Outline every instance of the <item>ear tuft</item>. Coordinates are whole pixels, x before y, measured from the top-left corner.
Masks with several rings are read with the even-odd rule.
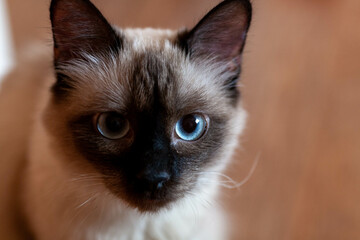
[[[71,60],[72,59],[81,57],[81,54],[86,53],[94,54],[110,50],[117,51],[121,48],[122,43],[112,27],[107,21],[96,7],[89,0],[52,0],[50,10],[50,15],[52,26],[54,45],[54,51],[55,63]]]
[[[218,61],[237,65],[241,65],[241,54],[245,45],[246,35],[250,25],[252,13],[252,8],[250,2],[247,0],[225,0],[213,9],[188,33],[181,35],[179,41],[183,48],[187,51],[191,58],[214,58]]]
[[[229,92],[229,96],[235,105],[240,94],[237,88],[237,84],[241,70],[242,58],[242,54],[246,40],[246,36],[250,25],[252,14],[252,7],[249,0],[225,0],[214,8],[190,31],[183,31],[179,33],[177,42],[180,46],[188,55],[193,60],[198,61],[209,60],[219,64],[225,67],[222,75],[219,79]]]

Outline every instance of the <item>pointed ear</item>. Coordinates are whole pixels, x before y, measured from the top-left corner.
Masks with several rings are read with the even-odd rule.
[[[189,32],[180,37],[180,43],[185,50],[187,51],[191,58],[215,58],[216,61],[223,62],[229,65],[230,68],[239,68],[241,63],[241,55],[245,44],[246,36],[251,21],[252,9],[250,2],[247,0],[225,0],[213,9]]]
[[[118,51],[121,47],[121,39],[117,35],[111,25],[107,21],[96,7],[89,0],[52,0],[50,10],[50,14],[54,43],[54,52],[55,64],[77,58],[81,58],[81,54],[86,53],[96,54],[98,52],[111,51],[109,50]]]

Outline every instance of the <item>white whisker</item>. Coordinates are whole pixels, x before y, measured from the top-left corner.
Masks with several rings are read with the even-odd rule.
[[[75,208],[76,209],[78,209],[84,206],[96,197],[97,197],[98,194],[94,194],[94,195],[90,197],[82,203]]]
[[[208,183],[218,184],[220,186],[230,189],[235,189],[240,187],[249,181],[249,180],[253,174],[258,164],[261,154],[262,153],[258,153],[252,166],[249,172],[245,178],[242,181],[238,182],[234,180],[230,177],[223,173],[219,172],[215,172],[207,171],[199,173],[198,174],[203,176],[204,177],[201,182]],[[225,180],[218,179],[216,180],[208,178],[205,177],[210,175],[213,175],[218,176],[225,179]]]

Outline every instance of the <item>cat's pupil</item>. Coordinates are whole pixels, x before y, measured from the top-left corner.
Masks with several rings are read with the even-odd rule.
[[[191,133],[195,131],[198,125],[199,121],[199,119],[194,116],[196,115],[188,115],[184,117],[182,121],[182,129],[187,133]]]
[[[111,116],[111,115],[107,117],[105,123],[108,131],[116,133],[117,132],[121,131],[124,125],[124,120],[122,118],[115,116]]]

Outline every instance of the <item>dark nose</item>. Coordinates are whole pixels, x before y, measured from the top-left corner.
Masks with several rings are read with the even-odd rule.
[[[137,177],[144,191],[149,191],[154,192],[152,191],[160,190],[164,185],[170,178],[170,177],[169,173],[163,171],[161,172],[153,172],[145,171],[138,174]]]

